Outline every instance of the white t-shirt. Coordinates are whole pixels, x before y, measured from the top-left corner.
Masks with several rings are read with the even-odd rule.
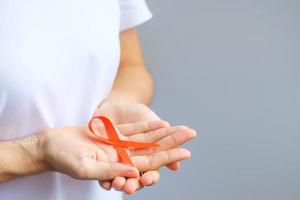
[[[151,14],[143,0],[32,0],[28,1],[20,0],[0,0],[0,140],[18,139],[32,134],[42,128],[86,124],[97,106],[109,93],[118,68],[120,55],[119,40],[119,32],[142,23],[151,18]],[[123,198],[120,192],[113,191],[107,192],[100,188],[97,181],[80,181],[59,173],[52,172],[17,179],[4,183],[0,183],[0,200],[17,200],[21,199],[38,200],[112,200]]]

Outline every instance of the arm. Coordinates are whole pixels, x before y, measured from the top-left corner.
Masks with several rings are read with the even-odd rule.
[[[50,166],[43,160],[43,156],[39,150],[39,145],[38,138],[35,134],[33,136],[23,139],[12,141],[8,141],[0,142],[0,182],[8,181],[8,180],[19,177],[27,175],[35,174],[51,170]]]
[[[4,141],[0,142],[0,183],[16,178],[24,176],[36,174],[49,171],[57,171],[78,179],[99,180],[110,180],[117,176],[134,177],[138,176],[138,172],[136,168],[119,163],[113,147],[103,147],[99,144],[97,144],[90,138],[88,129],[85,127],[66,127],[62,128],[52,128],[39,131],[34,135],[23,139],[11,141]],[[111,162],[108,162],[107,156],[115,160]],[[95,155],[99,155],[96,159]],[[130,129],[134,130],[132,126]],[[104,148],[106,149],[104,153]]]
[[[121,56],[119,70],[116,78],[111,92],[108,99],[120,99],[124,100],[133,101],[145,104],[149,104],[152,97],[153,91],[153,82],[151,76],[144,63],[142,54],[139,42],[138,35],[135,29],[130,29],[120,33],[121,52]]]
[[[160,119],[151,109],[147,107],[153,95],[153,81],[151,76],[144,63],[141,48],[140,48],[138,35],[136,29],[130,29],[120,33],[121,51],[121,57],[119,70],[112,89],[111,92],[107,98],[99,107],[95,112],[95,114],[102,114],[110,117],[117,124],[138,122],[139,121],[145,121],[158,120]],[[138,179],[132,179],[126,182],[124,178],[119,177],[111,183],[107,182],[102,182],[101,185],[104,189],[110,189],[112,185],[117,190],[122,190],[128,194],[131,194],[146,185],[152,185],[159,181],[159,171],[148,171],[140,179],[141,184]],[[179,167],[179,162],[166,166],[173,170],[177,170]]]
[[[137,178],[139,175],[138,171],[147,171],[159,168],[169,163],[190,158],[190,152],[186,149],[175,148],[179,145],[186,142],[196,136],[191,130],[180,127],[170,127],[167,131],[164,127],[163,121],[153,121],[151,122],[144,122],[128,124],[117,126],[117,130],[121,131],[126,135],[119,135],[125,139],[134,140],[138,142],[156,142],[161,145],[154,154],[152,151],[144,152],[132,149],[128,151],[131,160],[136,168],[119,162],[118,156],[114,147],[106,144],[95,142],[88,128],[83,126],[45,129],[32,136],[20,140],[0,142],[0,183],[19,177],[50,171],[55,171],[63,173],[77,179],[106,181],[111,180],[117,177],[124,177],[124,179]],[[175,131],[177,135],[176,144],[171,138]],[[149,137],[154,135],[156,137]]]

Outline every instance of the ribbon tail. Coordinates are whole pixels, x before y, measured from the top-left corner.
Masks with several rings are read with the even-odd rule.
[[[116,146],[113,147],[117,150],[115,151],[117,151],[122,163],[132,166],[134,166],[129,156],[124,147]]]

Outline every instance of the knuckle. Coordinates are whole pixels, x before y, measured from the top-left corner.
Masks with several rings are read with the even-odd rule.
[[[76,175],[81,178],[84,179],[88,179],[90,174],[89,175],[89,170],[87,164],[83,162],[82,162],[80,166],[76,169]]]
[[[155,167],[154,156],[152,155],[150,155],[147,160],[147,164],[149,167],[149,169],[154,169]]]
[[[105,165],[103,169],[103,171],[102,176],[101,174],[103,180],[110,180],[114,178],[113,174],[114,176],[113,169],[108,166]]]

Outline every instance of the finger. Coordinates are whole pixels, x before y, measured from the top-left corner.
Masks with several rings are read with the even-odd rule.
[[[146,132],[169,126],[169,123],[165,121],[161,121],[157,120],[158,121],[143,121],[134,123],[122,124],[117,126],[117,127],[122,134],[126,136],[132,135],[134,134]]]
[[[104,189],[108,191],[111,190],[111,182],[109,181],[102,181],[104,182],[99,181],[100,186]]]
[[[143,156],[136,156],[132,157],[132,160],[134,164],[138,169],[138,170],[143,172],[157,169],[163,166],[171,163],[176,162],[190,158],[191,154],[187,149],[181,148],[172,149],[167,151],[162,151],[151,155]]]
[[[110,163],[98,161],[91,159],[87,159],[81,164],[80,168],[77,173],[79,177],[79,178],[86,179],[94,179],[103,181],[107,180],[111,180],[118,176],[126,177],[131,178],[139,177],[139,171],[134,167],[120,163]]]
[[[171,170],[176,171],[180,169],[180,162],[174,162],[176,163],[171,163],[165,166]]]
[[[158,148],[154,149],[156,153],[157,152],[168,150],[176,147],[185,143],[190,140],[195,138],[197,134],[196,135],[196,131],[185,126],[179,126],[173,133],[165,137],[158,141],[157,140],[157,144],[161,145]]]
[[[112,186],[115,190],[119,191],[123,190],[124,187],[126,182],[126,178],[122,177],[116,177],[112,182]]]
[[[156,184],[159,180],[160,179],[160,175],[159,171],[149,171],[147,172],[146,172],[141,176],[139,182],[140,180],[140,183],[144,186],[148,186]]]
[[[175,127],[171,127],[165,128],[149,133],[144,133],[144,136],[140,134],[137,134],[141,136],[139,137],[143,137],[145,138],[143,142],[155,142],[161,146],[158,147],[153,149],[149,148],[145,149],[132,149],[130,152],[131,156],[146,155],[152,154],[158,152],[167,150],[172,149],[179,146],[196,137],[196,131],[185,126],[177,126]],[[159,135],[163,136],[159,139]],[[158,138],[158,141],[153,141]]]
[[[155,142],[173,133],[175,128],[176,127],[163,127],[165,128],[160,128],[155,130],[146,132],[144,133],[140,133],[132,135],[131,135],[127,138],[132,141],[141,142],[151,142],[149,143]]]
[[[135,193],[137,191],[143,187],[143,185],[139,182],[138,178],[130,178],[128,179],[127,179],[126,183],[123,189],[123,190],[127,195],[131,195]]]

